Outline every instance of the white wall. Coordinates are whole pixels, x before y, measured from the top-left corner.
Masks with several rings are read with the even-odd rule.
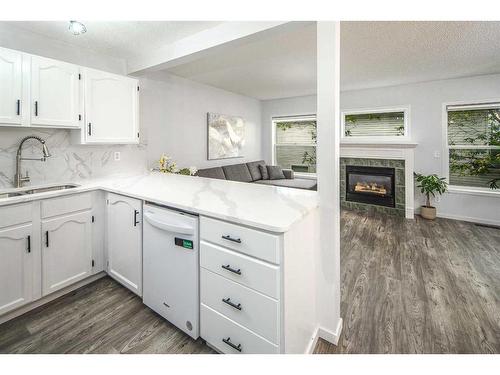
[[[259,100],[236,94],[165,73],[152,73],[141,80],[140,84],[141,88],[141,125],[146,129],[143,133],[147,140],[147,157],[149,166],[153,168],[162,153],[169,155],[177,162],[179,167],[195,166],[201,168],[262,159],[261,107]],[[245,119],[246,125],[246,143],[243,149],[243,158],[216,160],[211,161],[207,160],[207,112],[213,112],[239,116]]]
[[[304,96],[262,101],[261,103],[262,109],[262,142],[263,158],[268,163],[272,163],[272,133],[271,118],[276,117],[294,115],[305,115],[316,114],[317,103],[317,99],[316,95],[312,95],[308,96]]]
[[[341,110],[410,105],[410,123],[412,140],[418,143],[415,153],[415,170],[422,173],[443,175],[442,159],[433,157],[435,151],[443,152],[442,121],[442,103],[457,101],[471,101],[493,99],[500,99],[500,74],[404,85],[362,90],[345,91],[341,92]],[[439,216],[495,224],[500,224],[500,196],[482,196],[454,192],[445,194],[437,205]],[[315,96],[266,101],[263,102],[263,134],[270,134],[271,130],[270,118],[274,115],[293,115],[307,112],[313,114],[316,110],[316,103]],[[271,144],[269,135],[267,140],[263,140],[264,152],[267,158],[271,158]],[[421,196],[417,191],[415,207],[419,207],[424,202]]]
[[[430,82],[373,89],[341,92],[341,109],[367,108],[381,106],[410,105],[410,123],[412,140],[418,143],[415,153],[415,171],[426,174],[435,173],[439,175],[444,175],[442,158],[434,158],[433,154],[436,150],[442,153],[444,141],[442,134],[443,125],[442,110],[443,103],[457,101],[473,101],[500,98],[500,74]],[[443,196],[441,202],[436,203],[439,215],[459,219],[500,224],[500,196],[493,197],[473,195],[460,193],[448,193]],[[422,198],[418,192],[416,196],[417,202],[415,207],[419,207],[423,202]]]

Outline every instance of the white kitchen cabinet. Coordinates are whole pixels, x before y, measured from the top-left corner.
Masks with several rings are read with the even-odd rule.
[[[82,143],[139,143],[138,99],[138,81],[134,79],[91,69],[85,69],[83,73],[85,97],[85,124]]]
[[[22,125],[22,91],[23,87],[22,66],[23,53],[7,49],[0,48],[0,124],[13,125]]]
[[[92,250],[91,246],[92,242],[91,231],[91,211],[85,211],[43,220],[42,221],[42,274],[43,294],[44,296],[70,285],[91,275],[92,267]]]
[[[0,229],[0,315],[17,308],[30,302],[34,299],[35,275],[37,274],[34,269],[35,266],[34,257],[35,248],[38,243],[34,238],[32,224],[30,223],[19,226]]]
[[[31,56],[31,125],[53,127],[76,128],[80,127],[79,114],[79,98],[80,94],[79,85],[79,72],[80,68],[76,65],[37,56]]]
[[[108,267],[108,274],[123,285],[138,295],[142,297],[142,201],[135,199],[115,194],[109,193],[107,200],[107,245]]]

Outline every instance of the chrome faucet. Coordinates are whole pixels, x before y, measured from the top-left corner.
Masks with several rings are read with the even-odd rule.
[[[34,135],[24,137],[21,141],[17,151],[16,162],[16,173],[14,178],[15,184],[17,188],[21,187],[24,182],[29,182],[30,178],[28,175],[28,171],[26,171],[26,175],[24,178],[21,174],[21,160],[31,160],[46,161],[47,158],[51,156],[51,155],[43,139]],[[22,158],[22,147],[24,143],[30,139],[34,139],[38,141],[42,144],[42,151],[43,155],[42,158]]]

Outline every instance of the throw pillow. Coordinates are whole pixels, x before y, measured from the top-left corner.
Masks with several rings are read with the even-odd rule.
[[[268,170],[266,165],[259,165],[259,169],[261,173],[262,179],[263,180],[268,180],[269,178]]]
[[[267,166],[267,170],[269,177],[270,181],[271,180],[285,179],[285,176],[281,167],[279,166]]]

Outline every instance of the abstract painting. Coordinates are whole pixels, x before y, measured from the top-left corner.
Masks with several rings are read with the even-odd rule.
[[[240,117],[213,113],[207,113],[208,131],[208,160],[243,157],[242,150],[245,143],[245,121]]]

